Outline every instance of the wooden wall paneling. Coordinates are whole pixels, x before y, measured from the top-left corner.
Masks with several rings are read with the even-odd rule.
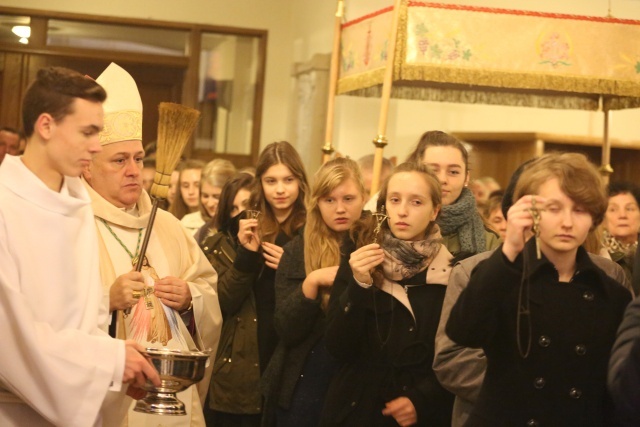
[[[29,39],[29,46],[36,48],[45,48],[47,41],[47,36],[48,18],[35,16],[31,17],[29,25],[31,29],[31,35]]]
[[[545,147],[545,153],[554,152],[575,152],[584,154],[592,163],[598,167],[601,165],[602,153],[602,148],[597,146],[593,146],[570,144],[555,143],[551,142],[546,142]]]
[[[475,142],[470,144],[472,148],[469,154],[470,158],[469,159],[471,179],[474,179],[487,176],[491,176],[500,182],[501,181],[498,176],[498,166],[500,162],[500,143],[493,141],[488,141],[484,142]]]
[[[611,177],[611,182],[620,181],[629,181],[640,185],[640,168],[637,166],[640,165],[640,150],[636,149],[622,148],[617,148],[613,147],[611,151],[611,165],[614,171]]]
[[[509,182],[514,171],[524,162],[536,156],[536,147],[534,139],[522,142],[514,141],[500,141],[495,144],[498,148],[497,153],[497,160],[494,171],[493,177],[501,184],[502,188],[505,188]]]
[[[254,109],[252,127],[252,137],[251,160],[250,164],[254,165],[257,163],[260,152],[261,127],[263,104],[266,67],[267,49],[268,35],[267,31],[259,31],[254,34],[260,37],[258,52],[258,58],[257,77],[255,87]]]
[[[157,129],[159,117],[159,113],[158,109],[160,102],[167,102],[180,103],[182,94],[185,69],[171,67],[154,64],[142,65],[144,64],[119,64],[129,72],[137,83],[143,104],[143,145],[157,140]]]
[[[474,138],[467,138],[466,141],[473,147],[470,156],[470,164],[472,179],[488,176],[494,177],[503,188],[508,184],[512,174],[519,165],[527,160],[535,156],[535,141],[529,138],[522,141],[512,140],[501,140],[494,137],[490,137],[486,140],[482,140]]]
[[[2,87],[1,91],[0,116],[0,124],[6,126],[17,128],[21,128],[21,101],[24,91],[23,72],[25,55],[17,53],[4,53],[4,64],[1,83]]]
[[[505,186],[514,170],[525,161],[543,153],[556,152],[577,152],[586,155],[591,162],[600,168],[602,157],[602,138],[593,137],[524,132],[477,132],[453,133],[473,147],[471,158],[472,178],[477,178],[483,176],[493,176],[501,185]],[[640,162],[640,146],[639,142],[612,140],[611,157],[611,165],[614,170],[611,180],[615,181],[626,180],[638,183],[640,179],[640,170],[637,166]]]
[[[4,91],[4,84],[3,86],[4,79],[5,59],[6,53],[0,52],[0,124],[3,123],[3,104],[2,100],[4,99],[3,95]]]
[[[187,48],[188,58],[188,68],[184,75],[182,98],[182,103],[186,106],[193,108],[197,108],[199,77],[201,42],[201,36],[202,32],[198,27],[190,31]]]
[[[200,59],[202,31],[198,28],[193,28],[189,34],[187,50],[189,63],[186,71],[183,76],[182,93],[182,104],[192,108],[198,108],[198,95],[199,79]],[[185,148],[183,154],[185,157],[190,158],[194,155],[193,148],[194,137],[193,136]],[[201,115],[199,126],[205,123]],[[194,133],[198,133],[197,129]]]

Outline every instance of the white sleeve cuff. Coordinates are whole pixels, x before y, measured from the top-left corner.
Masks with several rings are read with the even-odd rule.
[[[119,392],[122,388],[122,382],[126,360],[125,347],[125,342],[122,340],[115,340],[118,342],[116,359],[117,361],[112,378],[111,385],[110,383],[109,391]]]
[[[374,285],[373,284],[369,284],[363,283],[357,280],[354,275],[354,279],[359,286],[366,289],[370,288]]]

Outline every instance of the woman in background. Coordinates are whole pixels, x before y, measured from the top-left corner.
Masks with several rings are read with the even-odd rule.
[[[638,244],[638,233],[640,229],[640,211],[639,207],[640,189],[634,184],[627,182],[609,183],[608,190],[608,204],[604,222],[603,242],[612,260],[621,266],[630,281],[632,278],[634,257]],[[640,289],[634,289],[637,296]]]
[[[208,163],[202,171],[199,192],[199,210],[184,216],[181,221],[186,228],[193,231],[196,241],[200,243],[204,238],[214,234],[216,230],[211,228],[211,223],[216,211],[223,186],[236,172],[236,168],[230,161],[222,159],[215,159]]]
[[[340,262],[340,246],[351,227],[361,216],[365,195],[364,185],[358,164],[351,159],[337,158],[324,164],[316,174],[307,211],[307,217],[304,233],[296,236],[285,247],[276,275],[276,298],[275,327],[279,337],[279,343],[262,380],[266,390],[266,406],[269,411],[274,410],[275,420],[271,417],[263,424],[294,427],[317,425],[329,383],[337,368],[337,362],[327,353],[324,341],[325,315],[331,290]]]
[[[169,211],[180,220],[187,214],[198,210],[199,202],[199,188],[202,168],[205,166],[203,161],[190,159],[183,162],[179,165],[180,170],[178,180],[178,187],[172,204]]]

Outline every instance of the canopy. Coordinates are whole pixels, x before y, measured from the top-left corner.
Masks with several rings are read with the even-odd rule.
[[[425,100],[587,110],[611,110],[640,107],[640,21],[610,18],[476,7],[405,0],[401,2],[393,72],[392,97]],[[341,30],[340,76],[337,85],[337,94],[380,97],[393,18],[393,6],[381,7],[381,1],[355,0],[346,3],[347,19]]]

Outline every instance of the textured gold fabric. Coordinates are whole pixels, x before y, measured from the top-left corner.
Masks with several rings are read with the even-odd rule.
[[[640,106],[640,43],[640,21],[555,14],[404,1],[401,6],[394,70],[393,97],[439,101],[498,104],[554,108],[598,110],[601,95],[604,109],[636,108]],[[342,31],[341,71],[337,93],[363,96],[379,96],[385,67],[393,10],[386,9],[345,24]]]
[[[142,140],[142,111],[123,110],[105,114],[103,131],[99,134],[101,146],[121,141],[136,140]]]

